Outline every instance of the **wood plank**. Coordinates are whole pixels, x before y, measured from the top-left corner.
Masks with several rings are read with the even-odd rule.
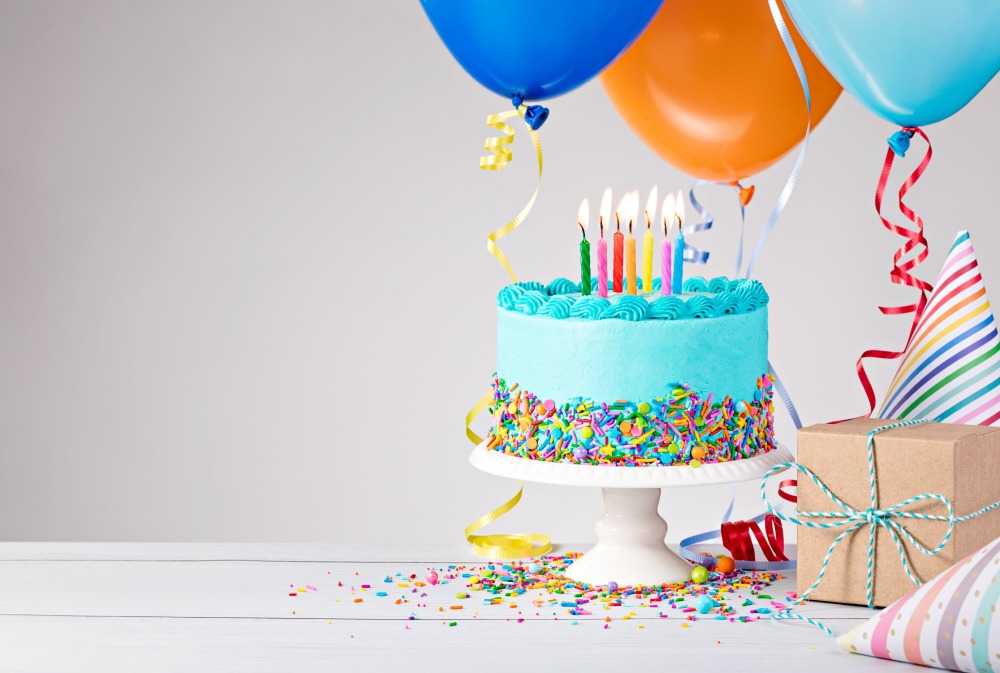
[[[429,671],[440,672],[499,669],[502,662],[530,670],[564,671],[617,670],[626,664],[630,672],[674,670],[737,670],[743,673],[790,671],[913,671],[913,667],[842,652],[833,640],[807,625],[783,623],[735,624],[702,621],[685,629],[679,621],[646,622],[641,624],[616,623],[606,630],[600,622],[570,623],[549,621],[522,624],[491,621],[464,621],[451,628],[437,620],[403,623],[396,621],[341,622],[318,619],[271,620],[217,619],[0,617],[0,668],[27,673],[85,673],[213,671],[268,672],[283,670],[299,673],[372,670]],[[848,626],[837,624],[839,633]]]
[[[487,592],[469,590],[467,578],[446,579],[448,564],[391,562],[211,561],[14,561],[0,562],[0,614],[34,615],[172,617],[245,617],[281,619],[296,616],[336,619],[407,619],[412,614],[422,618],[436,618],[440,612],[459,618],[522,618],[530,620],[572,617],[560,603],[574,598],[533,591],[519,597],[504,597],[503,606],[483,605]],[[797,612],[818,619],[862,619],[871,613],[863,608],[810,602]],[[599,602],[585,607],[594,614],[577,618],[602,619],[608,615],[617,620],[634,609],[637,618],[656,618],[657,610],[641,607],[638,600],[628,600],[622,608],[605,609]],[[793,574],[775,583],[766,593],[779,602],[795,587]],[[434,587],[417,587],[429,567],[438,569],[444,583]],[[768,600],[757,599],[745,591],[728,602],[737,607],[746,596],[755,602],[753,607],[772,607]],[[480,559],[465,568],[470,572],[480,572],[484,562]],[[682,613],[666,606],[660,608],[675,618]],[[751,607],[738,607],[740,614],[748,614]],[[297,592],[310,585],[318,590]],[[455,598],[458,593],[469,594],[469,598]],[[534,599],[545,603],[540,607],[533,604]]]
[[[418,563],[462,563],[480,560],[468,544],[382,545],[342,543],[325,544],[305,543],[198,543],[60,542],[2,542],[0,546],[0,561],[49,560],[83,561],[107,560],[122,561],[221,561],[232,560],[282,562],[310,561],[315,562],[367,562],[372,561]],[[592,543],[556,545],[553,553],[587,550]]]

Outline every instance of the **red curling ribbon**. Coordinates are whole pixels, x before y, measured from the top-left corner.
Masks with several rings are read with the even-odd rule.
[[[763,518],[764,528],[762,532],[757,520],[751,520],[722,523],[720,532],[723,544],[735,561],[756,561],[754,538],[767,560],[771,562],[789,561],[784,552],[783,522],[774,514],[768,513]],[[798,498],[784,489],[797,487],[797,480],[790,479],[780,482],[778,490],[779,497],[794,504]]]
[[[896,154],[892,147],[887,148],[885,160],[875,195],[875,207],[883,226],[893,233],[903,237],[905,241],[895,253],[890,278],[893,283],[920,289],[920,297],[916,303],[899,306],[878,306],[883,315],[900,315],[913,313],[914,317],[904,347],[898,351],[870,349],[863,352],[856,363],[856,370],[870,407],[866,416],[871,416],[876,407],[876,397],[868,375],[862,362],[868,358],[891,360],[901,357],[909,346],[928,300],[928,295],[932,289],[931,284],[914,276],[911,271],[926,259],[929,253],[927,241],[925,237],[923,220],[903,202],[904,197],[925,171],[932,157],[932,149],[928,136],[918,127],[903,127],[904,133],[919,135],[927,144],[926,154],[898,191],[899,210],[915,225],[913,229],[891,223],[881,212],[883,196]],[[917,252],[906,261],[901,261],[913,252]]]

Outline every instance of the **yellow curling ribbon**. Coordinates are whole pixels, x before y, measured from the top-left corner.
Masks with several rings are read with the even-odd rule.
[[[523,492],[523,482],[521,482],[517,493],[508,501],[484,515],[467,526],[464,531],[467,541],[472,544],[476,554],[490,559],[505,560],[544,554],[552,550],[551,537],[540,534],[513,534],[475,535],[477,531],[499,518],[515,507],[520,500]],[[471,429],[471,423],[480,413],[488,407],[493,398],[492,391],[487,391],[466,415],[466,435],[477,446],[485,441]]]
[[[489,115],[486,122],[487,126],[497,129],[503,135],[487,138],[484,144],[485,149],[491,153],[480,158],[480,168],[487,170],[500,170],[506,167],[513,157],[510,147],[514,139],[514,129],[505,121],[518,116],[523,119],[528,106],[522,104],[515,110]],[[487,249],[503,267],[513,282],[517,282],[517,277],[508,259],[496,244],[498,240],[514,231],[524,220],[533,208],[538,195],[543,168],[543,159],[539,136],[536,131],[526,126],[535,149],[538,163],[538,182],[532,196],[516,217],[488,235]]]
[[[475,552],[479,555],[490,559],[505,560],[545,554],[552,549],[551,539],[547,536],[539,534],[519,534],[475,535],[476,532],[512,509],[520,500],[523,490],[523,482],[521,482],[518,492],[507,502],[479,518],[465,528],[466,539],[472,544]]]
[[[490,559],[505,560],[544,554],[552,549],[551,537],[539,534],[516,534],[476,535],[476,532],[505,514],[516,506],[523,494],[523,481],[518,492],[508,501],[473,522],[465,528],[465,536],[477,554]],[[514,140],[515,130],[506,121],[515,117],[524,118],[527,106],[522,104],[517,109],[488,115],[486,125],[497,130],[503,135],[487,138],[483,146],[490,154],[480,158],[480,168],[486,170],[503,170],[513,158],[511,146]],[[538,182],[529,201],[514,218],[488,235],[487,249],[503,267],[513,282],[517,282],[517,277],[508,259],[498,246],[497,241],[514,231],[524,220],[533,208],[538,195],[543,168],[543,157],[538,133],[526,125],[535,150],[538,164]],[[485,441],[471,429],[471,422],[488,407],[493,398],[492,391],[488,391],[468,412],[466,418],[466,435],[475,446]]]
[[[487,391],[476,403],[467,414],[466,419],[466,426],[465,430],[467,436],[474,445],[478,445],[484,441],[480,436],[471,429],[471,423],[478,415],[488,407],[493,398],[492,391]]]

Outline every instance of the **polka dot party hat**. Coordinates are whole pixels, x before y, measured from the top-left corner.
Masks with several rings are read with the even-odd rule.
[[[841,637],[838,642],[847,651],[881,658],[958,671],[989,673],[1000,670],[1000,619],[996,615],[1000,592],[1000,538],[958,563],[897,601]]]

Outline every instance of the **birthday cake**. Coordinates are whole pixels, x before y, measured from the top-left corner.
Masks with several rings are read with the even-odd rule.
[[[493,426],[486,441],[489,448],[529,460],[632,467],[686,465],[692,467],[753,457],[774,449],[772,383],[768,373],[768,296],[760,281],[686,278],[679,293],[662,295],[656,278],[649,293],[591,296],[570,280],[558,279],[547,285],[535,282],[508,284],[498,295],[497,369],[493,383]]]

